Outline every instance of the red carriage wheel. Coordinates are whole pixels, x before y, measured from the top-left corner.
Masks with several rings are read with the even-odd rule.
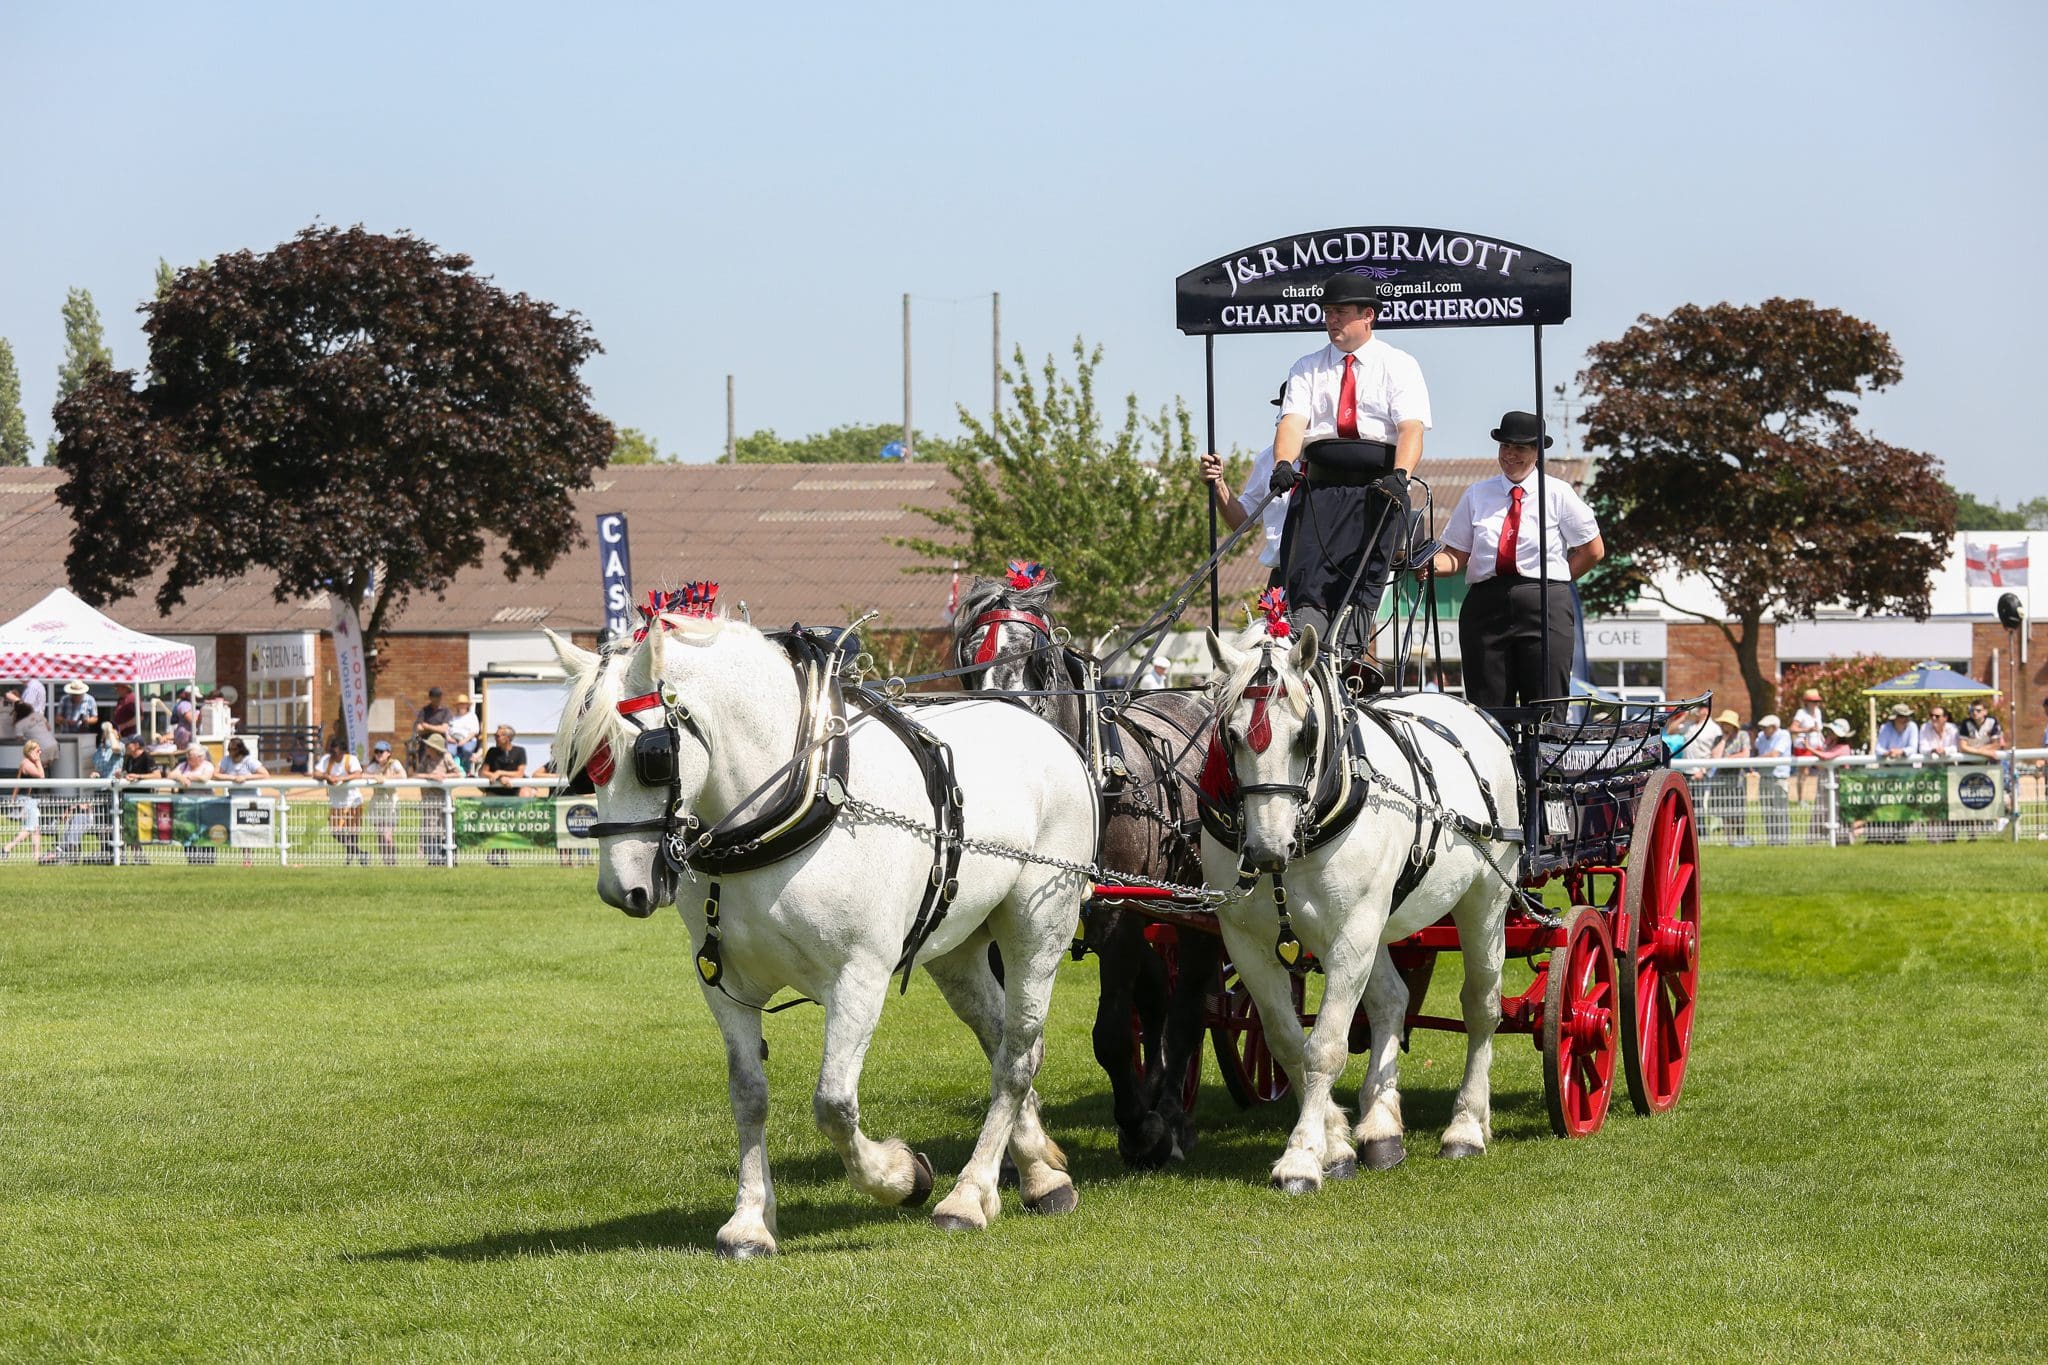
[[[1553,1130],[1561,1137],[1581,1137],[1597,1132],[1604,1121],[1612,1095],[1618,1041],[1616,976],[1617,964],[1605,917],[1587,906],[1572,910],[1564,921],[1563,940],[1549,956],[1541,1033],[1545,1097]]]
[[[1210,1035],[1226,1089],[1241,1108],[1271,1103],[1285,1096],[1290,1090],[1289,1078],[1268,1049],[1260,1016],[1249,991],[1227,958],[1222,964],[1220,1004]],[[1291,978],[1292,1000],[1298,1016],[1304,1003],[1303,980],[1297,976]]]
[[[1166,969],[1166,995],[1170,1003],[1178,989],[1179,971],[1177,949],[1179,932],[1174,926],[1156,922],[1146,926],[1146,940],[1162,960]],[[1199,1095],[1201,1072],[1201,1055],[1198,1044],[1190,1052],[1181,1082],[1180,1105],[1183,1114],[1190,1115],[1194,1113]],[[1135,1071],[1142,1077],[1146,1070],[1143,1048],[1143,1022],[1135,1007],[1131,1016],[1132,1052]]]
[[[1665,771],[1646,786],[1638,804],[1627,867],[1627,887],[1618,955],[1623,965],[1620,980],[1622,1051],[1628,1091],[1635,1111],[1646,1115],[1668,1111],[1679,1099],[1689,1053],[1699,973],[1700,882],[1696,824],[1688,785],[1681,775]]]

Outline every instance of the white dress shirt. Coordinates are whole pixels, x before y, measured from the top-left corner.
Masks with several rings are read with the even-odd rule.
[[[1269,501],[1261,514],[1264,534],[1264,544],[1258,557],[1259,562],[1263,567],[1274,568],[1280,565],[1280,551],[1285,518],[1292,495],[1291,490]],[[1248,516],[1259,499],[1265,496],[1276,459],[1274,447],[1269,444],[1256,456],[1237,501],[1240,507]]]
[[[1431,424],[1429,397],[1420,367],[1412,356],[1374,337],[1355,352],[1354,385],[1358,438],[1394,444],[1400,423],[1418,420],[1426,430]],[[1303,416],[1307,423],[1304,442],[1336,437],[1339,399],[1343,382],[1345,353],[1331,344],[1299,359],[1290,370],[1280,416]]]
[[[1946,723],[1938,729],[1933,719],[1921,724],[1918,737],[1918,749],[1921,753],[1935,755],[1951,755],[1957,752],[1958,732],[1952,723]]]
[[[1511,505],[1512,482],[1503,474],[1470,486],[1459,500],[1444,530],[1443,544],[1471,556],[1465,570],[1468,586],[1494,578],[1501,534]],[[1570,581],[1567,551],[1589,543],[1600,534],[1595,517],[1585,501],[1562,478],[1548,477],[1545,481],[1548,529],[1548,578],[1555,582]],[[1526,492],[1516,539],[1515,572],[1530,578],[1537,578],[1540,555],[1536,497],[1536,475],[1533,468],[1522,486]]]

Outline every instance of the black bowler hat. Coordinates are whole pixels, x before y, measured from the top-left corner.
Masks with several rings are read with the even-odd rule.
[[[1377,308],[1379,301],[1373,284],[1363,276],[1346,272],[1341,272],[1330,277],[1324,284],[1321,303],[1325,308],[1338,304],[1352,304]]]
[[[1508,411],[1501,420],[1500,426],[1491,432],[1491,438],[1500,443],[1532,446],[1536,444],[1540,433],[1539,419],[1534,414],[1524,411]],[[1542,446],[1547,449],[1555,443],[1551,437],[1542,436]]]

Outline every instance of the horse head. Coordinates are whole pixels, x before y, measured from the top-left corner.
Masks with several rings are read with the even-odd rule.
[[[1011,691],[1042,690],[1058,685],[1050,603],[1059,583],[1040,563],[1012,560],[1001,578],[977,578],[963,596],[957,618],[954,652],[956,667],[971,670],[962,676],[967,688]],[[1044,712],[1043,698],[1033,708]]]
[[[1275,599],[1278,604],[1229,643],[1208,631],[1209,650],[1222,675],[1218,687],[1218,739],[1225,747],[1243,808],[1243,857],[1250,868],[1273,872],[1283,867],[1302,837],[1301,823],[1309,806],[1311,770],[1316,758],[1317,724],[1309,678],[1319,656],[1318,638],[1312,625],[1296,632],[1284,616],[1284,600]]]
[[[641,918],[674,899],[676,872],[662,853],[665,837],[696,803],[710,776],[709,736],[719,727],[715,717],[695,713],[715,700],[716,690],[690,684],[718,671],[710,665],[727,631],[751,630],[711,614],[717,586],[695,584],[674,594],[652,593],[632,642],[593,654],[548,631],[549,639],[569,676],[568,695],[553,746],[558,770],[572,777],[571,791],[589,791],[598,807],[598,893],[605,902]]]

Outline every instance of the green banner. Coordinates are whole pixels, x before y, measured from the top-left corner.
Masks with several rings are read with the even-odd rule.
[[[483,797],[455,799],[455,841],[458,849],[550,849],[555,847],[556,817],[555,802],[552,798]]]
[[[1990,821],[2003,817],[2005,787],[2003,769],[1997,765],[1973,766],[1845,768],[1838,773],[1838,808],[1842,819],[1882,823]]]

